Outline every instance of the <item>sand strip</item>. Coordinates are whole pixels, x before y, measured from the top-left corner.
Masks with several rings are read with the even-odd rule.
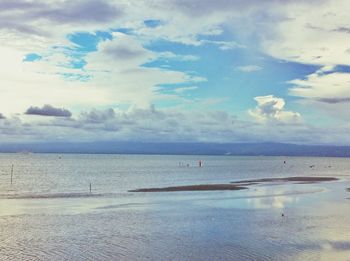
[[[269,178],[259,179],[249,180],[235,181],[230,183],[233,184],[240,184],[244,183],[245,185],[254,183],[255,184],[269,182],[289,182],[308,183],[314,183],[330,181],[335,181],[339,179],[332,177],[287,177],[285,178]]]
[[[4,198],[5,199],[50,199],[69,198],[85,198],[113,196],[112,195],[111,193],[100,194],[102,193],[54,193],[52,194],[22,194],[4,195],[0,195],[0,199]]]
[[[228,184],[206,184],[196,185],[178,186],[159,188],[144,188],[132,190],[129,190],[129,192],[166,192],[187,191],[205,191],[228,190],[237,190],[248,189],[248,186],[255,185],[260,183],[269,182],[296,182],[300,184],[304,184],[338,180],[337,178],[331,177],[288,177],[286,178],[269,178],[249,180],[244,180],[240,181],[232,182]]]
[[[238,190],[247,189],[247,187],[240,186],[232,184],[201,184],[203,185],[198,185],[178,186],[171,187],[157,188],[145,188],[133,190],[128,191],[130,192],[166,192],[187,191],[203,191],[224,190]]]

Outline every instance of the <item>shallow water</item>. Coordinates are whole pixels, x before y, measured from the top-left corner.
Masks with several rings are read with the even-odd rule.
[[[35,154],[0,154],[0,260],[240,260],[347,260],[350,256],[350,200],[350,193],[345,190],[350,184],[349,180],[350,159],[344,158],[229,157],[209,156],[80,155]],[[339,177],[340,181],[309,184],[280,183],[258,184],[241,191],[216,191],[141,193],[131,193],[126,191],[139,188],[216,183],[226,183],[236,180],[290,176],[322,176]],[[14,164],[13,185],[10,184],[11,164]],[[197,167],[199,159],[205,163],[202,168]],[[92,182],[92,194],[88,191]]]

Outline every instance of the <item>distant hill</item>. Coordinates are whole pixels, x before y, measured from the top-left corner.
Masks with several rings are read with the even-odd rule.
[[[268,156],[322,156],[345,157],[350,157],[350,146],[311,145],[303,145],[276,143],[234,143],[230,144],[216,143],[152,143],[130,142],[107,142],[73,143],[36,143],[18,144],[12,143],[0,144],[0,152],[18,152],[53,153],[94,153],[117,154],[173,154],[196,155],[234,155],[257,156],[261,155]]]

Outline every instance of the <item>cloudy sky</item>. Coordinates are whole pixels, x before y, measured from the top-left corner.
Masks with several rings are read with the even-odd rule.
[[[185,0],[9,0],[0,0],[0,142],[99,141],[136,141],[263,142],[268,141],[307,144],[350,144],[350,30],[349,1],[344,0]]]

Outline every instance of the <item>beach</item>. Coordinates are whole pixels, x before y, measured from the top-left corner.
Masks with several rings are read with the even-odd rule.
[[[0,159],[0,260],[230,260],[347,260],[350,255],[350,212],[349,175],[350,159],[344,158],[255,157],[116,155],[1,154]],[[14,167],[12,186],[9,178],[12,163]],[[179,166],[178,162],[185,162],[191,166]],[[198,167],[198,160],[203,161],[203,167]],[[90,182],[93,188],[89,192]]]

